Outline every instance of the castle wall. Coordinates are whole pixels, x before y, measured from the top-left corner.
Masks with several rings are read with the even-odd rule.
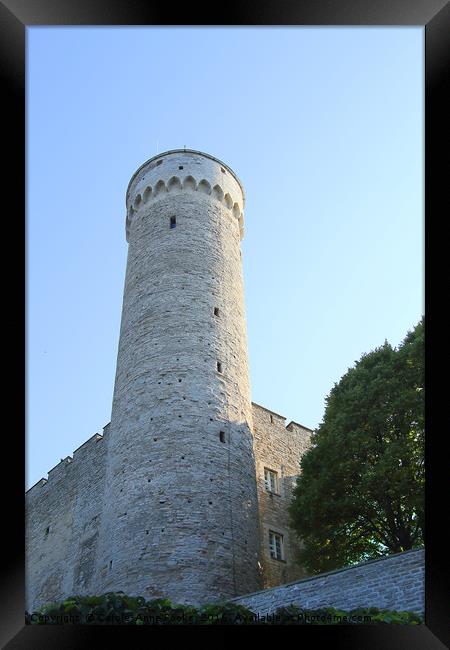
[[[129,247],[106,472],[106,490],[96,582],[103,591],[119,589],[150,598],[166,596],[175,601],[194,603],[237,595],[259,587],[258,559],[259,539],[251,408],[240,241],[242,233],[243,190],[232,172],[214,158],[192,151],[168,152],[145,164],[133,177],[127,195],[127,233]],[[177,219],[174,229],[170,227],[171,218]]]
[[[168,597],[175,602],[196,604],[217,599],[225,599],[298,577],[294,561],[296,543],[288,527],[287,508],[300,457],[307,446],[310,431],[292,422],[287,428],[283,418],[251,403],[240,241],[243,235],[244,192],[233,170],[210,155],[190,150],[173,150],[147,161],[132,177],[127,192],[126,234],[129,245],[111,422],[100,435],[91,438],[27,493],[27,607],[32,608],[70,595],[120,591],[149,598]],[[283,536],[284,557],[273,561],[268,550],[267,534],[273,528]],[[279,494],[269,494],[264,489],[264,466],[279,473]]]
[[[49,472],[48,479],[42,479],[26,492],[26,608],[31,611],[48,602],[60,600],[70,595],[102,593],[111,588],[151,597],[168,596],[167,580],[179,576],[180,564],[169,560],[174,551],[183,555],[192,543],[191,526],[204,536],[207,552],[225,536],[225,557],[229,562],[229,571],[215,575],[216,585],[207,596],[208,601],[220,598],[223,585],[234,591],[230,535],[225,535],[227,520],[222,528],[202,517],[200,510],[192,509],[190,525],[184,522],[177,508],[178,494],[170,484],[164,492],[164,481],[169,477],[171,485],[181,476],[185,485],[193,484],[193,488],[184,487],[183,496],[191,501],[203,499],[217,504],[223,516],[236,523],[233,534],[241,538],[241,514],[242,498],[231,502],[228,482],[231,465],[238,486],[242,489],[238,448],[227,448],[217,435],[217,420],[210,419],[209,415],[221,416],[213,410],[206,411],[199,399],[195,422],[212,434],[212,443],[202,436],[202,443],[190,452],[200,458],[204,451],[212,472],[206,482],[207,471],[200,463],[196,473],[198,481],[196,486],[192,471],[179,464],[180,454],[188,457],[187,446],[175,436],[164,460],[166,464],[172,452],[173,465],[170,471],[155,454],[147,460],[156,467],[144,480],[157,486],[151,506],[158,517],[144,531],[144,542],[141,528],[129,528],[129,544],[138,560],[143,557],[158,558],[159,575],[152,579],[152,590],[133,586],[134,575],[127,585],[108,586],[101,582],[111,571],[110,563],[102,561],[101,538],[110,486],[106,479],[106,468],[111,425],[104,426],[103,435],[95,434]],[[288,526],[287,506],[298,468],[297,460],[307,448],[310,431],[294,423],[287,430],[284,418],[258,405],[253,403],[254,448],[259,508],[255,529],[260,531],[261,553],[258,557],[263,581],[258,585],[269,587],[303,576],[302,570],[295,563],[297,543]],[[284,534],[286,555],[284,563],[270,558],[267,535],[269,528]],[[270,495],[264,487],[264,466],[279,471],[281,479],[281,495]],[[162,534],[167,522],[173,520],[178,525],[177,541],[169,545]],[[202,552],[196,559],[200,568],[209,573],[215,557]],[[170,398],[170,391],[166,389],[166,398],[174,409],[172,421],[178,426],[178,415],[185,415]],[[151,419],[158,421],[158,404],[153,404]],[[226,429],[227,437],[232,430],[223,419],[220,429]],[[111,554],[111,549],[106,540],[103,547]],[[199,483],[204,486],[199,494]],[[249,478],[242,476],[244,484]],[[255,482],[255,472],[251,478]]]
[[[288,506],[292,496],[292,491],[300,471],[300,459],[310,445],[311,430],[292,421],[287,427],[285,418],[253,402],[253,431],[260,526],[261,566],[264,589],[303,577],[306,573],[298,563],[299,541],[289,524]],[[271,531],[282,536],[282,558],[278,559],[271,557],[269,542],[269,535]],[[265,482],[265,468],[277,473],[277,485],[275,491],[268,491]]]
[[[424,548],[408,551],[338,570],[313,576],[309,578],[233,599],[233,601],[245,605],[252,611],[262,616],[275,611],[280,607],[294,604],[303,609],[316,609],[324,607],[332,607],[344,610],[349,610],[361,607],[373,607],[398,611],[413,611],[423,616],[425,611],[424,592],[425,566]]]
[[[63,460],[48,473],[48,479],[42,479],[26,492],[25,554],[26,558],[26,607],[29,612],[50,601],[56,601],[73,594],[90,594],[95,588],[91,580],[95,568],[99,526],[103,508],[102,500],[105,471],[105,436],[95,434],[70,456]]]

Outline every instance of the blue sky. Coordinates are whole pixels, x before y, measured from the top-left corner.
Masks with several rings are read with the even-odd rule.
[[[424,144],[424,27],[379,28],[287,27],[183,27],[89,28],[28,27],[27,40],[27,486],[31,486],[110,420],[127,251],[125,236],[125,193],[131,175],[144,161],[159,152],[184,147],[205,151],[224,161],[236,172],[246,189],[245,236],[242,246],[252,393],[255,402],[313,429],[322,421],[327,393],[354,362],[386,340],[397,346],[423,314]]]

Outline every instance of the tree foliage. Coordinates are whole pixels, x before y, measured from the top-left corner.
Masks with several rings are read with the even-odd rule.
[[[424,537],[424,322],[423,318],[396,349],[387,343],[363,356],[334,386],[327,398],[323,420],[312,436],[312,445],[301,461],[301,471],[295,488],[290,509],[291,523],[304,545],[298,560],[313,573],[330,570],[383,555],[399,552],[423,545]]]

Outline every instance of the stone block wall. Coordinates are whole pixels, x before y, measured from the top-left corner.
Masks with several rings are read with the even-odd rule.
[[[300,471],[300,461],[310,444],[311,430],[294,422],[287,424],[284,417],[253,402],[253,438],[255,457],[260,526],[261,549],[260,562],[264,588],[276,586],[305,576],[305,571],[298,563],[299,541],[289,524],[288,506],[292,497],[292,491]],[[282,559],[271,558],[269,542],[270,530],[282,536]],[[276,491],[268,490],[265,481],[265,469],[269,469],[276,474]]]
[[[101,535],[109,486],[106,479],[106,467],[110,437],[110,423],[103,428],[103,435],[95,434],[48,473],[48,479],[42,479],[26,492],[26,607],[29,612],[48,602],[58,600],[73,594],[94,594],[107,590],[102,581],[112,571],[109,562],[102,561],[102,546],[108,549],[108,540],[101,541]],[[299,544],[289,529],[287,507],[299,467],[299,460],[309,444],[310,430],[295,423],[285,424],[285,418],[252,402],[252,413],[254,425],[253,444],[256,463],[256,479],[262,548],[259,558],[260,569],[265,588],[304,576],[294,559]],[[164,573],[179,574],[180,567],[165,557],[164,543],[160,533],[165,527],[165,519],[178,511],[171,493],[166,499],[155,491],[154,509],[158,512],[159,527],[154,526],[137,532],[130,526],[128,530],[130,546],[138,559],[144,553],[159,554],[161,576],[156,594],[140,590],[137,579],[135,591],[149,598],[167,595],[164,586]],[[227,467],[214,456],[216,477],[205,486],[211,500],[216,499],[225,508],[227,496],[221,483],[227,475]],[[267,536],[270,528],[284,535],[284,562],[270,558]],[[264,484],[264,466],[279,472],[280,494],[268,494]],[[215,559],[199,554],[197,561],[207,572]],[[240,535],[238,510],[240,506],[237,501],[229,515],[237,522],[236,535]],[[231,570],[228,575],[222,574],[217,576],[218,591],[232,576]],[[199,532],[205,529],[205,521],[198,517],[197,525]],[[212,588],[208,600],[214,600],[219,594]],[[226,447],[217,436],[217,451]],[[130,584],[123,585],[123,591],[130,591]],[[189,544],[190,536],[186,532],[185,541]],[[142,531],[145,536],[145,545],[141,541]],[[216,528],[218,536],[224,532]],[[158,412],[155,407],[152,417]],[[179,466],[177,474],[183,470]]]
[[[150,159],[133,176],[127,192],[127,235],[129,245],[107,460],[105,504],[100,535],[96,581],[102,591],[120,590],[148,598],[167,597],[174,601],[198,604],[212,598],[231,597],[261,588],[258,569],[259,545],[258,512],[252,432],[252,419],[240,240],[242,235],[244,195],[240,182],[229,167],[207,154],[190,150],[173,150]]]
[[[295,561],[295,540],[289,530],[287,508],[303,451],[308,447],[310,431],[292,421],[286,428],[284,418],[251,403],[242,263],[240,245],[244,227],[244,190],[237,176],[226,164],[206,153],[178,148],[148,159],[132,176],[126,194],[126,234],[129,245],[111,421],[107,437],[94,436],[54,469],[27,494],[27,560],[28,608],[72,594],[120,591],[149,598],[168,597],[174,601],[196,604],[217,598],[232,597],[299,577]],[[283,539],[282,554],[277,560],[270,556],[267,537],[272,529]],[[270,494],[264,487],[264,467],[277,473],[277,487]]]
[[[425,611],[424,594],[425,563],[424,549],[415,549],[357,565],[314,576],[298,581],[233,599],[233,601],[244,605],[261,616],[273,612],[280,607],[294,604],[304,609],[314,609],[324,607],[331,607],[348,610],[362,606],[401,611],[413,611],[423,616]]]
[[[42,479],[26,492],[25,556],[26,560],[26,610],[31,611],[48,602],[58,600],[72,594],[89,594],[95,592],[95,586],[92,582],[96,561],[99,528],[103,511],[103,499],[105,471],[105,448],[107,444],[107,425],[104,429],[104,435],[95,434],[69,456],[48,472],[48,479]]]

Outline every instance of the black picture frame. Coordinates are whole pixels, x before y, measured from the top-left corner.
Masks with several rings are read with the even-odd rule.
[[[2,136],[5,170],[3,174],[4,241],[18,244],[13,256],[3,268],[5,348],[13,352],[9,372],[5,373],[7,396],[3,415],[12,414],[11,425],[4,425],[2,468],[14,467],[12,475],[3,480],[4,499],[0,625],[2,648],[73,648],[91,643],[93,635],[98,643],[105,643],[105,633],[112,629],[116,640],[127,630],[134,629],[143,645],[143,628],[152,636],[157,628],[103,627],[79,626],[26,626],[24,612],[24,543],[25,427],[18,426],[26,355],[20,356],[21,340],[14,347],[10,341],[19,336],[23,306],[21,288],[25,286],[25,250],[20,246],[25,239],[25,222],[18,213],[25,207],[25,28],[36,25],[230,25],[424,26],[425,32],[425,260],[426,384],[427,389],[426,406],[427,435],[426,450],[426,535],[425,626],[326,626],[291,628],[299,637],[297,644],[324,641],[336,648],[444,648],[450,641],[448,618],[448,544],[445,532],[448,461],[441,448],[448,430],[444,416],[447,399],[446,364],[448,321],[440,308],[447,294],[435,290],[446,276],[446,241],[442,231],[448,204],[448,163],[444,164],[446,148],[446,118],[450,114],[446,93],[450,88],[450,4],[444,0],[337,0],[333,2],[319,0],[229,4],[221,6],[215,21],[200,5],[156,6],[141,0],[79,0],[72,2],[65,0],[3,0],[0,4],[0,57],[3,86],[3,104]],[[251,629],[277,634],[283,628],[265,626]],[[15,396],[20,400],[17,408],[12,407]]]

